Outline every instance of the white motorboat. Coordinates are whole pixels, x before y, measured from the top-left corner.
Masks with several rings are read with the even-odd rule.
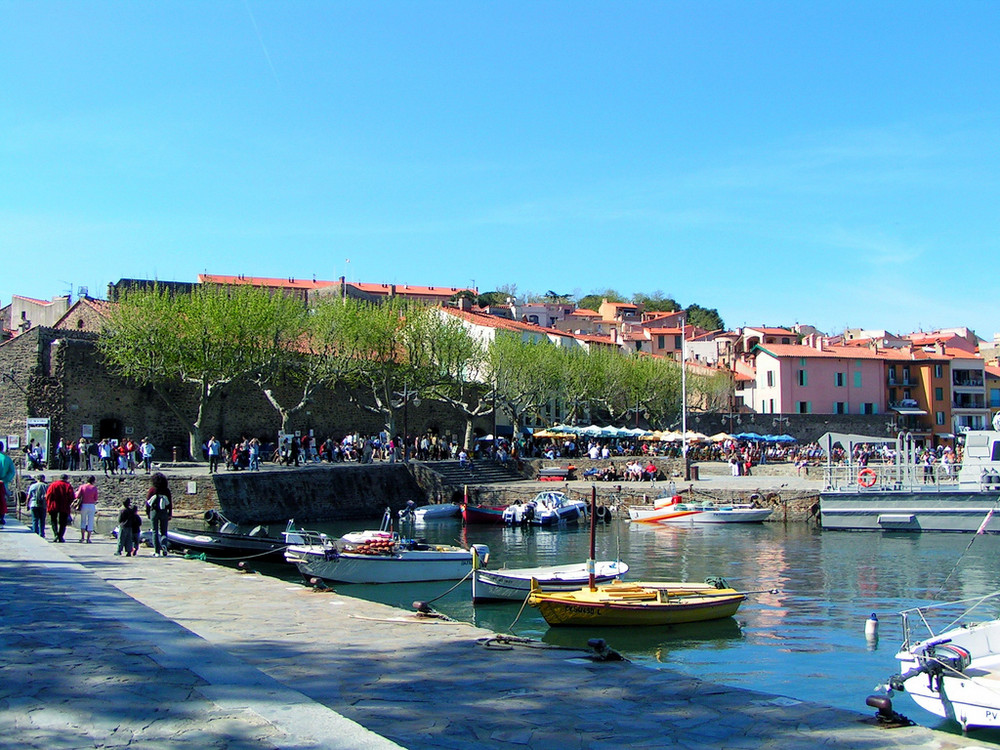
[[[681,502],[677,496],[670,498],[665,498],[655,501],[652,508],[643,506],[629,507],[629,518],[636,522],[676,525],[738,523],[758,523],[764,521],[772,514],[773,510],[768,508],[759,508],[749,504],[722,504],[703,502]]]
[[[586,517],[587,509],[587,503],[581,500],[573,500],[564,493],[557,491],[544,491],[538,493],[533,499],[524,504],[516,503],[507,507],[503,512],[504,523],[511,525],[519,525],[524,524],[531,525],[546,526],[569,522],[576,522]]]
[[[474,602],[490,600],[509,600],[523,602],[530,592],[532,578],[536,579],[542,591],[560,591],[577,589],[589,582],[589,571],[586,563],[528,568],[489,570],[477,568],[473,573],[472,596]],[[619,561],[595,561],[595,582],[606,583],[621,577],[628,571],[629,567],[626,563]]]
[[[964,730],[970,727],[1000,727],[1000,620],[995,619],[1000,591],[983,597],[905,610],[901,613],[904,641],[896,656],[900,664],[901,673],[889,678],[888,695],[894,690],[908,693],[919,706],[932,713],[958,722]],[[934,630],[931,623],[939,619],[949,620],[943,628]],[[976,617],[988,617],[977,622]]]
[[[285,559],[296,565],[304,577],[342,583],[401,583],[423,581],[459,580],[470,574],[473,566],[473,555],[477,555],[484,565],[488,560],[489,550],[486,545],[473,545],[468,549],[451,545],[429,544],[419,540],[404,538],[390,529],[391,513],[387,510],[380,529],[352,532],[334,540],[322,533],[298,530],[285,551]]]

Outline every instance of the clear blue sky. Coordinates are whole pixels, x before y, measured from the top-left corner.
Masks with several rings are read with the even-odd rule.
[[[663,291],[683,303],[717,308],[728,325],[810,323],[833,333],[845,326],[907,330],[968,324],[986,339],[1000,329],[994,272],[1000,235],[1000,2],[669,2],[586,1],[316,2],[237,0],[174,2],[0,1],[0,301],[16,294],[47,298],[83,284],[102,297],[107,283],[128,276],[193,281],[198,272],[477,287],[484,291],[512,283],[522,292]]]

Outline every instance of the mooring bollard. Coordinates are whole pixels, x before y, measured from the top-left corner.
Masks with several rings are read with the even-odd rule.
[[[175,463],[177,462],[177,450],[178,450],[176,446],[172,446],[172,462]]]

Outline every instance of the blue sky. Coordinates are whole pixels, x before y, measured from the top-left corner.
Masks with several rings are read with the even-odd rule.
[[[0,301],[16,294],[47,298],[84,285],[101,297],[108,282],[129,276],[192,281],[199,272],[477,287],[484,291],[512,283],[522,292],[663,292],[683,303],[717,308],[728,325],[810,323],[832,333],[849,326],[900,331],[967,324],[988,340],[1000,327],[993,274],[1000,227],[1000,97],[998,93],[1000,2],[537,2],[315,2],[232,0],[163,3],[26,0],[0,2]]]

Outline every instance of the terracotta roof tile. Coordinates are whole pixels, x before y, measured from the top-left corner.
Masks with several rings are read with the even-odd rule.
[[[318,289],[332,286],[338,282],[288,278],[276,278],[244,276],[234,276],[207,274],[198,274],[198,282],[206,284],[235,285],[246,285],[292,289]]]

